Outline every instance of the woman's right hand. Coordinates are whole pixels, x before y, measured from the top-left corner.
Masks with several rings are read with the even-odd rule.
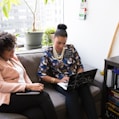
[[[26,84],[26,90],[37,91],[42,91],[44,89],[44,85],[40,83],[34,83],[30,84]]]

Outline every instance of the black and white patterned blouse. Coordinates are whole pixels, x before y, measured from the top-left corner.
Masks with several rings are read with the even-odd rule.
[[[38,73],[38,74],[42,79],[42,77],[47,75],[47,72],[50,68],[50,71],[52,71],[54,77],[59,78],[57,79],[61,79],[65,76],[69,76],[73,74],[77,74],[76,73],[79,68],[83,68],[83,64],[82,66],[81,61],[79,54],[78,56],[78,53],[74,47],[73,45],[66,45],[65,48],[64,56],[62,60],[59,60],[53,57],[53,47],[49,47],[44,53],[44,55],[41,60],[40,63]]]

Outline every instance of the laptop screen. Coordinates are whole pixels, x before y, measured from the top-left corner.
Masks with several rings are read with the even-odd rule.
[[[85,71],[81,73],[80,73],[70,76],[70,79],[68,85],[68,89],[71,88],[69,89],[73,89],[80,86],[81,85],[88,83],[92,83],[95,77],[97,70],[98,69],[94,69],[86,71]]]

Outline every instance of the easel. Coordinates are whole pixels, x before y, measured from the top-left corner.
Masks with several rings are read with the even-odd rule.
[[[111,55],[114,47],[114,42],[115,44],[117,34],[119,30],[119,21],[116,27],[116,30],[115,30],[111,44],[108,52],[107,58],[110,58]],[[104,71],[102,71],[101,74],[104,75]]]
[[[116,28],[116,29],[114,33],[114,34],[110,47],[107,57],[108,58],[110,58],[111,55],[114,47],[114,44],[116,40],[116,36],[118,32],[119,28],[119,21]]]

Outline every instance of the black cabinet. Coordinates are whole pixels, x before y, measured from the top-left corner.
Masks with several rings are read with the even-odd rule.
[[[103,91],[102,100],[102,118],[105,119],[119,119],[119,80],[118,82],[119,78],[119,56],[115,56],[117,57],[113,57],[106,59],[105,60],[104,75]],[[110,84],[109,86],[107,82],[110,82]],[[110,75],[110,77],[107,76]]]

